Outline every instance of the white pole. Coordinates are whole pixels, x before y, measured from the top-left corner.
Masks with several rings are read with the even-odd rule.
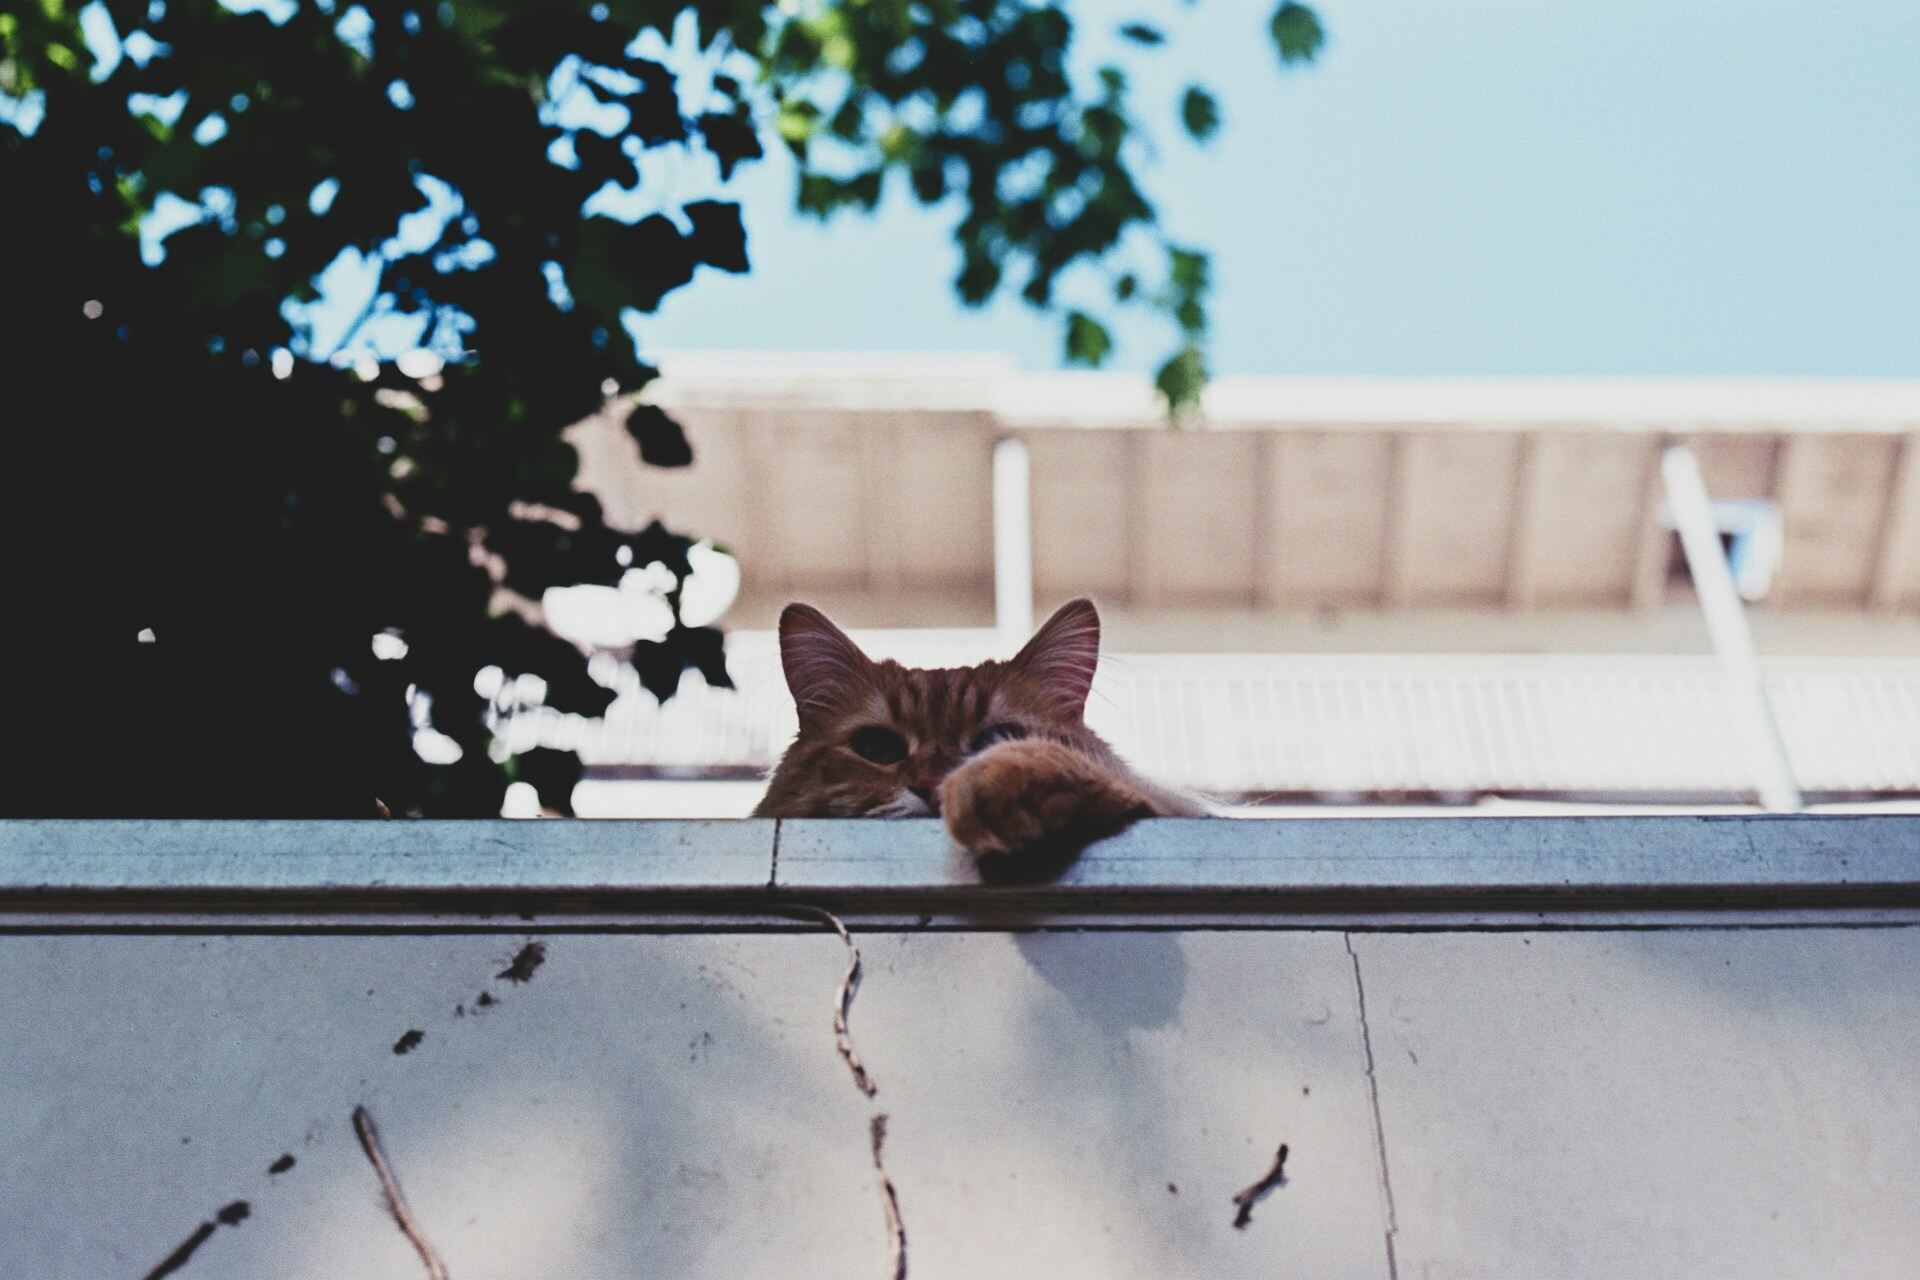
[[[1765,686],[1742,601],[1734,582],[1696,457],[1685,443],[1672,443],[1663,450],[1662,471],[1671,517],[1679,534],[1695,591],[1714,647],[1732,689],[1748,708],[1752,731],[1762,746],[1762,771],[1757,785],[1763,807],[1773,812],[1797,812],[1804,804]]]
[[[994,446],[992,486],[995,618],[1001,641],[1011,652],[1025,642],[1034,626],[1032,572],[1030,466],[1028,449],[1020,439],[1002,439]]]

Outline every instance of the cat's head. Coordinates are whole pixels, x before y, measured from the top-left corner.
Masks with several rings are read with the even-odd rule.
[[[1093,604],[1081,598],[1061,607],[1014,658],[966,668],[912,669],[889,660],[874,662],[820,611],[804,604],[789,604],[780,617],[779,633],[783,672],[799,713],[799,734],[778,765],[759,813],[771,816],[918,816],[936,813],[938,783],[968,758],[1003,740],[1043,736],[1103,754],[1106,750],[1084,725],[1083,712],[1098,658],[1099,620]]]

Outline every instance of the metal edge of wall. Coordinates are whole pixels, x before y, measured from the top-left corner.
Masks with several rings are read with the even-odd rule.
[[[1419,928],[1423,921],[1518,925],[1550,919],[1692,921],[1728,911],[1789,921],[1809,913],[1878,912],[1875,922],[1905,922],[1920,913],[1920,816],[1575,817],[1149,821],[1096,845],[1068,864],[982,872],[933,821],[813,820],[798,821],[368,822],[109,820],[0,820],[0,925],[16,928],[213,923],[292,927],[330,921],[385,919],[391,928],[510,928],[572,920],[580,927],[791,927],[793,906],[827,907],[870,918],[977,927],[1192,919]]]

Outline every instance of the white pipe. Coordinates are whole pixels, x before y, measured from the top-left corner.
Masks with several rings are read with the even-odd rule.
[[[1732,689],[1748,709],[1752,731],[1762,746],[1762,769],[1757,788],[1764,808],[1776,812],[1798,812],[1804,804],[1764,683],[1743,604],[1734,581],[1698,463],[1689,445],[1674,442],[1663,449],[1662,470],[1670,515],[1678,532],[1693,584],[1715,650]]]
[[[1031,522],[1030,463],[1027,446],[1018,439],[1004,439],[995,444],[992,483],[995,619],[1002,643],[1015,649],[1026,641],[1034,626]]]

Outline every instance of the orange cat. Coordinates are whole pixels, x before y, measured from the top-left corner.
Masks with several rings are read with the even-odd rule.
[[[956,842],[982,857],[1066,854],[1143,816],[1203,816],[1200,803],[1137,777],[1082,720],[1098,657],[1099,619],[1093,604],[1083,598],[1064,605],[1012,660],[964,668],[924,670],[871,660],[818,609],[795,603],[783,610],[779,628],[783,668],[799,712],[800,732],[775,768],[756,817],[943,817]]]

